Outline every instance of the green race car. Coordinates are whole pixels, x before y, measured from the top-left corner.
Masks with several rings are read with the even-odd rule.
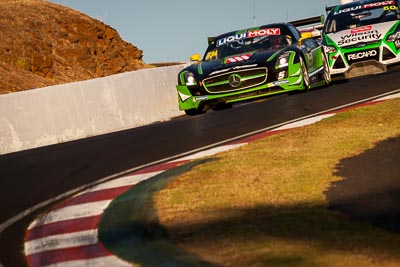
[[[365,1],[357,1],[342,5],[332,7],[328,9],[329,13],[324,24],[322,43],[326,50],[332,79],[346,79],[354,77],[387,71],[389,67],[397,65],[400,61],[400,13],[398,1],[367,0]]]
[[[301,34],[296,27],[289,23],[276,23],[253,28],[230,32],[208,39],[209,45],[203,57],[197,54],[191,57],[193,64],[185,68],[179,73],[177,85],[179,108],[189,115],[201,114],[211,109],[216,110],[231,107],[234,102],[243,101],[282,93],[295,92],[329,84],[330,76],[327,61],[322,47],[316,40],[312,39],[310,33]]]

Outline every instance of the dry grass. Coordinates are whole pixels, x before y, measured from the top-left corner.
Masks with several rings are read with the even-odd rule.
[[[328,204],[324,193],[333,182],[342,178],[335,176],[337,165],[341,159],[355,156],[389,138],[400,136],[400,100],[392,100],[377,105],[360,108],[340,114],[314,125],[296,129],[260,140],[239,149],[221,154],[215,159],[180,176],[154,197],[154,201],[160,220],[180,247],[202,256],[206,260],[225,266],[336,266],[356,267],[381,266],[400,266],[400,236],[377,228],[365,223],[350,222],[340,215],[327,209]]]

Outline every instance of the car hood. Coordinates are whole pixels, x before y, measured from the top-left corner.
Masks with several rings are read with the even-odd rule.
[[[357,44],[358,43],[378,41],[382,40],[390,29],[392,27],[398,22],[396,21],[387,22],[359,27],[357,28],[345,30],[334,33],[327,34],[328,37],[333,41],[340,47],[345,47]]]
[[[211,76],[222,74],[230,71],[264,66],[268,65],[268,59],[275,64],[275,60],[271,60],[277,55],[288,49],[286,48],[284,49],[269,50],[261,51],[249,52],[232,56],[227,57],[220,60],[206,61],[202,61],[196,64],[191,65],[187,69],[193,73],[197,74],[200,79]]]

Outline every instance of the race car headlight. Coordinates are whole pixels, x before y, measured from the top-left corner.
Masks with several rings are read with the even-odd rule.
[[[286,52],[288,53],[285,53],[279,56],[276,63],[276,67],[279,68],[283,68],[288,66],[289,65],[289,61],[290,53]]]
[[[186,86],[192,86],[197,84],[196,80],[193,74],[194,73],[188,72],[187,71],[184,75],[184,81]]]

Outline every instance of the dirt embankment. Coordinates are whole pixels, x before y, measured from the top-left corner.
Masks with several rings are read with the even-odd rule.
[[[104,23],[72,9],[43,0],[0,0],[0,94],[8,93],[70,82],[85,80],[150,67],[142,61],[143,51],[133,45],[122,40],[117,31]]]

